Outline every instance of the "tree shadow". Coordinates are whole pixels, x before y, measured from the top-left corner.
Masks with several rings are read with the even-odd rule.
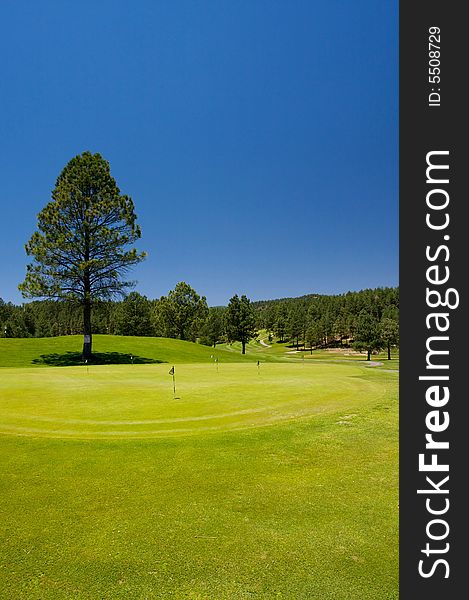
[[[38,358],[32,360],[32,364],[61,367],[62,366],[84,366],[85,364],[94,365],[129,364],[159,364],[168,361],[137,356],[129,353],[109,352],[94,352],[91,358],[85,363],[80,352],[67,352],[63,354],[54,353],[48,354],[43,354]]]

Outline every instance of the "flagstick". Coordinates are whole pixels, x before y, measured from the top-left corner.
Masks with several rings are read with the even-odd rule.
[[[174,364],[169,373],[170,374],[172,375],[173,383],[173,399],[177,398],[176,397],[175,395],[176,393],[175,375],[175,369]]]

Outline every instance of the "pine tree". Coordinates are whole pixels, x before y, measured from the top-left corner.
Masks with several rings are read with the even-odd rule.
[[[144,259],[146,253],[138,253],[135,248],[129,248],[141,235],[131,197],[121,194],[115,180],[111,175],[109,163],[99,154],[84,153],[71,159],[59,176],[52,194],[52,199],[38,215],[38,228],[26,245],[26,253],[34,259],[28,266],[25,281],[18,286],[25,298],[41,297],[79,302],[83,310],[83,331],[84,335],[83,358],[89,359],[92,354],[91,312],[94,301],[124,294],[134,283],[121,280],[122,276],[132,267]]]
[[[255,322],[253,310],[249,299],[243,294],[240,299],[237,294],[230,299],[226,312],[226,328],[227,336],[230,341],[239,341],[242,345],[242,354],[245,354],[246,343],[256,335]]]

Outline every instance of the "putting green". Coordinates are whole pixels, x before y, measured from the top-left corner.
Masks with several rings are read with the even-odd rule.
[[[372,377],[362,365],[296,364],[262,364],[259,369],[256,364],[219,364],[218,372],[214,364],[183,364],[176,367],[176,397],[173,397],[172,379],[167,365],[123,365],[82,367],[50,368],[39,374],[36,368],[3,369],[0,384],[0,433],[26,436],[83,439],[103,439],[169,437],[258,427],[343,411],[345,420],[368,398],[378,399],[386,392],[382,377]]]
[[[126,364],[57,367],[23,366],[39,353],[32,345],[29,357],[7,354],[22,366],[0,368],[0,515],[0,542],[3,554],[0,575],[0,597],[27,600],[111,599],[240,600],[250,599],[398,600],[398,516],[397,373],[365,367],[363,362],[333,363],[318,361],[261,363],[259,371],[256,362],[220,362],[218,371],[213,361],[131,365]],[[151,357],[152,339],[141,348],[140,356]],[[177,392],[174,399],[170,369],[175,363]]]

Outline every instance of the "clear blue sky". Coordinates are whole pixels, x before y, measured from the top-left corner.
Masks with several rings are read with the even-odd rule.
[[[138,291],[153,298],[167,293],[180,279],[188,282],[213,305],[226,303],[233,293],[245,293],[254,300],[314,293],[333,293],[398,284],[398,2],[385,0],[244,0],[30,1],[2,2],[0,47],[2,59],[0,138],[1,180],[0,297],[16,302],[22,301],[16,285],[23,279],[28,260],[23,247],[34,230],[38,211],[48,202],[57,176],[69,159],[85,150],[99,152],[108,160],[121,191],[133,197],[143,234],[138,247],[148,252],[148,259],[133,272]]]

